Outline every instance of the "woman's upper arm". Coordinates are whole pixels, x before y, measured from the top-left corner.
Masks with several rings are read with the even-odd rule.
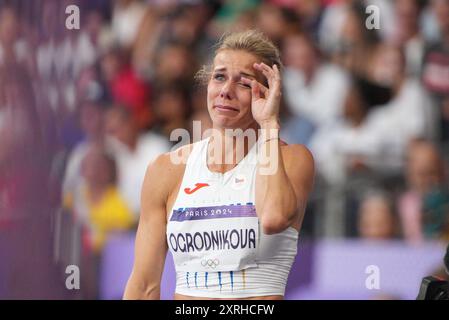
[[[169,185],[167,179],[171,179],[168,174],[163,174],[164,171],[168,170],[167,155],[162,155],[149,165],[146,172],[142,188],[141,197],[141,210],[135,245],[135,254],[133,270],[125,292],[125,298],[135,299],[136,298],[159,298],[160,282],[164,266],[167,251],[166,234],[166,204]]]
[[[288,145],[285,152],[283,153],[285,170],[296,195],[299,211],[304,211],[307,199],[313,187],[315,172],[315,168],[313,156],[307,148],[301,145]]]

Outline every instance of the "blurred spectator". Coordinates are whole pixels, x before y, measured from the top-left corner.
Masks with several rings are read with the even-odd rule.
[[[101,263],[101,252],[107,240],[108,235],[112,233],[129,230],[135,223],[134,216],[119,192],[116,183],[116,169],[115,162],[112,156],[107,154],[100,144],[92,144],[87,151],[85,156],[82,160],[82,168],[81,172],[84,184],[78,185],[74,198],[73,206],[67,208],[73,212],[77,221],[81,224],[82,230],[82,254],[81,267],[84,272],[84,276],[81,283],[84,296],[85,299],[98,299],[98,294],[99,274]]]
[[[70,153],[70,155],[67,161],[64,179],[62,187],[63,191],[63,198],[66,206],[73,207],[73,196],[75,191],[82,183],[81,166],[82,162],[92,145],[101,145],[106,142],[104,138],[104,120],[105,106],[100,102],[90,101],[86,101],[80,106],[79,115],[80,125],[84,135],[84,139],[76,145]]]
[[[186,128],[189,126],[187,122],[192,112],[191,99],[186,89],[178,86],[172,85],[173,86],[158,88],[157,93],[153,105],[154,110],[157,121],[157,126],[153,128],[168,138],[169,138],[172,131],[178,128]]]
[[[317,163],[318,170],[328,182],[335,183],[343,183],[346,179],[348,174],[354,171],[372,169],[373,165],[379,164],[381,148],[380,143],[382,139],[383,132],[378,128],[382,123],[369,111],[372,107],[368,94],[370,93],[368,82],[358,78],[353,78],[351,86],[347,94],[343,107],[343,118],[333,123],[320,127],[311,142],[311,148]]]
[[[201,132],[199,132],[203,138],[203,133],[208,129],[212,128],[212,123],[207,107],[206,90],[206,86],[200,85],[195,85],[192,94],[192,113],[188,121],[188,129],[192,138],[194,139],[198,138],[194,135],[196,134],[193,127],[195,121],[199,121],[201,125]]]
[[[29,45],[26,40],[22,37],[21,30],[21,24],[15,10],[12,7],[4,6],[0,8],[0,65],[19,63],[27,67],[29,72],[34,71],[34,56],[31,54]]]
[[[256,24],[261,31],[265,34],[276,44],[280,46],[286,35],[300,31],[301,27],[300,19],[296,12],[290,8],[283,7],[267,2],[263,2],[257,10],[257,17]]]
[[[324,52],[332,58],[332,60],[352,72],[363,76],[366,65],[366,61],[369,57],[373,48],[379,40],[379,35],[376,29],[368,30],[365,25],[366,17],[365,11],[366,7],[363,1],[354,1],[350,0],[340,2],[327,8],[323,23],[321,24],[320,37],[320,45]],[[385,18],[385,9],[382,13],[382,18]]]
[[[232,26],[232,30],[239,31],[241,31],[253,28],[256,24],[257,14],[260,11],[253,9],[252,9],[241,13],[236,19]]]
[[[146,4],[140,0],[115,0],[113,8],[111,26],[112,32],[117,43],[121,47],[128,49],[132,46],[136,38],[139,27],[143,20],[146,10]]]
[[[442,136],[443,140],[447,142],[449,137],[449,95],[445,97],[444,97],[441,103],[442,115],[442,129],[443,131]],[[448,146],[446,142],[446,144],[446,149],[449,149],[447,148]]]
[[[134,223],[134,216],[121,195],[117,187],[117,173],[114,158],[98,145],[92,145],[87,152],[82,161],[82,173],[85,183],[81,188],[78,199],[74,206],[75,213],[84,224],[88,231],[88,235],[89,243],[94,252],[100,253],[108,234],[113,231],[128,230]]]
[[[63,1],[56,3],[48,2],[44,2],[42,7],[44,18],[46,19],[44,28],[45,32],[36,49],[36,58],[37,68],[39,75],[46,85],[45,90],[49,90],[49,96],[52,108],[61,113],[72,113],[76,111],[76,107],[80,102],[77,95],[76,88],[76,83],[83,71],[93,65],[103,51],[103,47],[107,45],[105,21],[102,12],[97,9],[90,9],[86,12],[82,11],[83,22],[80,30],[70,30],[60,25],[64,25],[65,9],[71,3],[67,1]]]
[[[419,24],[420,22],[419,18],[423,7],[423,2],[419,0],[398,0],[394,2],[394,9],[396,26],[394,27],[395,32],[392,37],[392,41],[398,46],[403,46],[406,59],[406,74],[408,75],[419,76],[424,50],[424,38],[422,37]]]
[[[191,86],[193,77],[196,70],[196,68],[192,54],[188,47],[182,44],[174,42],[176,43],[168,43],[158,52],[156,60],[156,67],[154,77],[156,80],[158,86],[164,86],[176,84],[177,85]]]
[[[63,69],[61,61],[63,58],[57,54],[57,49],[64,40],[64,29],[59,27],[63,23],[60,15],[62,2],[54,3],[45,0],[42,5],[41,20],[41,38],[36,44],[35,52],[37,69],[37,73],[41,82],[42,91],[44,91],[48,102],[48,108],[59,113],[63,106],[63,96],[65,92],[62,88],[61,81],[62,69]]]
[[[395,33],[396,23],[395,10],[394,5],[395,3],[389,0],[364,0],[366,5],[366,6],[373,5],[379,8],[380,16],[380,29],[376,31],[378,31],[380,38],[384,41],[391,38],[394,33]]]
[[[108,135],[112,137],[111,143],[118,168],[118,183],[120,191],[135,216],[135,221],[137,221],[140,210],[140,193],[143,180],[148,164],[159,155],[170,150],[170,145],[166,138],[152,132],[141,133],[134,119],[127,108],[116,106],[108,110],[106,114],[106,131]]]
[[[429,96],[417,79],[407,77],[406,72],[406,62],[404,52],[398,47],[385,44],[379,44],[376,49],[369,68],[368,68],[371,78],[376,82],[393,89],[393,96],[390,102],[386,104],[384,108],[379,108],[376,116],[380,117],[380,121],[384,127],[385,143],[389,139],[389,147],[393,157],[402,158],[407,144],[411,139],[421,137],[432,138],[436,135],[433,124],[435,120],[435,112]],[[407,122],[402,120],[407,118]],[[393,153],[397,153],[396,157]]]
[[[178,45],[192,50],[195,55],[199,57],[207,53],[208,49],[213,43],[207,39],[207,34],[204,30],[211,17],[213,8],[213,2],[200,2],[182,3],[151,4],[147,7],[145,15],[138,31],[132,54],[132,63],[138,73],[147,77],[151,78],[154,74],[159,52],[165,48]]]
[[[222,4],[215,16],[213,23],[217,25],[216,29],[218,33],[222,33],[224,30],[228,30],[236,20],[242,13],[247,12],[251,10],[256,8],[260,2],[259,0],[225,0]]]
[[[323,7],[323,1],[319,0],[304,0],[300,1],[292,1],[292,8],[296,14],[300,17],[302,25],[304,29],[314,41],[318,40],[319,25],[320,25],[322,19]]]
[[[21,26],[15,10],[11,7],[0,7],[0,64],[26,62],[26,60],[32,58],[29,51],[28,45],[25,40],[21,38],[20,30]]]
[[[172,14],[171,21],[167,36],[169,36],[168,41],[175,41],[181,43],[187,47],[194,47],[200,39],[202,29],[209,18],[208,8],[205,4],[192,2],[192,4],[184,3],[179,4]]]
[[[282,137],[287,143],[292,144],[303,144],[308,146],[311,139],[315,131],[315,127],[312,122],[305,118],[297,116],[292,116],[287,120],[286,120],[281,129],[281,133]]]
[[[162,40],[163,36],[167,29],[167,20],[162,15],[161,9],[153,5],[149,5],[146,9],[146,11],[139,28],[136,36],[136,40],[132,49],[132,60],[131,62],[134,69],[139,75],[145,78],[149,78],[154,70],[152,69],[154,64],[156,52],[159,47]]]
[[[439,33],[439,39],[444,42],[448,42],[449,24],[449,2],[446,0],[431,0],[431,6],[437,21]]]
[[[436,42],[429,43],[425,51],[422,72],[422,80],[425,86],[434,96],[436,103],[439,107],[437,111],[439,118],[437,125],[439,129],[439,139],[447,143],[449,140],[449,120],[444,109],[444,101],[449,95],[449,0],[433,0],[432,7],[438,23],[440,37]]]
[[[343,0],[339,1],[334,1],[329,5],[324,8],[322,20],[320,25],[319,34],[319,43],[321,50],[327,54],[331,54],[335,52],[340,44],[341,40],[341,30],[348,13],[351,4],[354,0]]]
[[[374,91],[368,87],[369,81],[360,82],[356,80],[353,87],[346,100],[344,111],[344,121],[320,129],[312,143],[312,148],[316,153],[318,164],[323,166],[322,170],[329,179],[334,180],[338,177],[342,178],[342,168],[346,168],[343,172],[349,173],[361,168],[374,170],[388,175],[397,174],[403,167],[403,158],[408,142],[415,138],[431,137],[432,122],[431,107],[427,94],[416,80],[406,78],[403,52],[394,47],[380,44],[374,54],[370,67],[374,81],[369,87],[380,87]],[[382,92],[390,88],[392,94],[391,100],[381,101]],[[333,162],[328,161],[331,156],[341,160]]]
[[[151,87],[146,81],[136,74],[129,63],[128,53],[120,49],[116,49],[108,52],[101,58],[101,78],[104,82],[105,90],[107,91],[106,96],[110,96],[113,102],[120,104],[129,109],[136,123],[140,129],[147,128],[153,120],[150,107]]]
[[[348,77],[345,72],[335,65],[325,63],[320,60],[319,53],[312,41],[307,35],[297,33],[286,36],[283,43],[283,52],[285,68],[283,77],[286,102],[289,108],[294,115],[299,117],[303,117],[311,121],[317,126],[321,126],[328,122],[334,122],[341,115],[344,98],[348,89],[349,81]]]
[[[407,155],[406,184],[406,189],[402,195],[398,198],[398,205],[404,236],[407,241],[414,242],[419,242],[429,238],[448,237],[449,197],[445,178],[446,178],[445,168],[443,160],[435,145],[429,142],[419,140],[410,144]]]
[[[380,193],[373,193],[365,196],[360,205],[358,225],[358,232],[360,237],[364,239],[379,240],[386,240],[394,238],[396,235],[396,222],[394,210],[392,202],[388,198],[388,197]]]

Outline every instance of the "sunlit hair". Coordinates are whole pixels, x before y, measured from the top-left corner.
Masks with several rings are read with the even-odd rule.
[[[223,35],[215,46],[215,50],[214,57],[220,52],[224,50],[241,50],[256,56],[263,62],[271,67],[276,64],[281,71],[282,69],[282,63],[280,57],[279,49],[260,31],[252,29],[240,32],[232,32],[223,34]],[[201,84],[207,84],[211,75],[212,65],[205,65],[195,74],[195,79]]]

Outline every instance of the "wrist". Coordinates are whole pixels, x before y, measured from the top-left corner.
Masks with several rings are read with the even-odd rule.
[[[265,130],[265,129],[269,130],[273,129],[276,130],[280,130],[280,125],[278,117],[273,119],[270,119],[261,121],[259,124],[261,129]]]
[[[271,140],[279,139],[280,137],[280,131],[279,126],[273,125],[266,126],[262,127],[261,128],[259,131],[259,141],[263,142],[267,142]]]

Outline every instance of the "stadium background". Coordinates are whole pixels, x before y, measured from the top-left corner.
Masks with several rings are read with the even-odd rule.
[[[291,273],[286,295],[286,299],[415,299],[422,277],[432,274],[448,278],[442,268],[442,260],[449,237],[449,186],[447,172],[449,151],[449,0],[352,0],[224,0],[220,1],[180,0],[64,0],[0,1],[0,298],[119,299],[131,268],[134,236],[139,214],[140,186],[147,164],[159,154],[169,150],[177,143],[168,139],[175,128],[192,129],[192,120],[201,121],[203,131],[211,126],[205,104],[205,88],[194,81],[194,74],[205,64],[210,63],[213,45],[224,31],[259,28],[280,47],[284,65],[283,98],[281,112],[282,136],[288,143],[303,143],[313,152],[317,165],[317,178],[300,236],[297,259]],[[173,291],[173,268],[168,257],[161,298],[169,299]],[[80,290],[68,290],[66,268],[70,265],[78,266],[80,271]],[[66,27],[68,5],[76,5],[80,10],[80,29],[75,31]],[[380,28],[370,30],[366,26],[368,4],[379,8]],[[370,282],[374,269],[379,275],[378,287]]]

